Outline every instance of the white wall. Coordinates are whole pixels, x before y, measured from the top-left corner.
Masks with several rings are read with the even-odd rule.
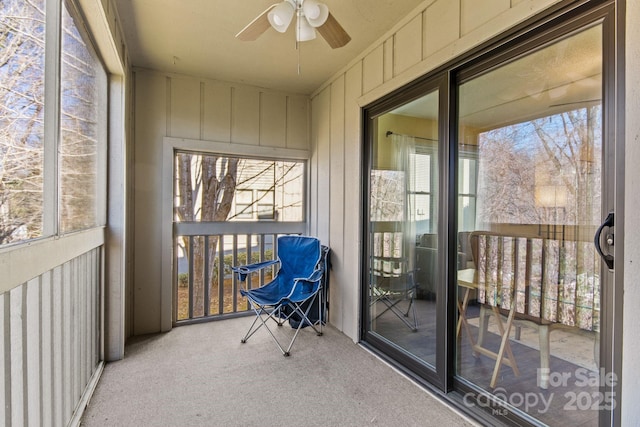
[[[248,147],[258,147],[261,153],[272,149],[275,157],[279,151],[307,151],[309,147],[309,99],[305,96],[270,91],[255,87],[139,69],[135,71],[135,117],[134,240],[134,278],[132,320],[132,332],[136,335],[169,330],[172,325],[172,288],[169,268],[162,263],[162,256],[172,249],[163,246],[162,234],[171,231],[170,224],[164,224],[160,212],[167,209],[163,204],[163,179],[173,176],[173,172],[163,166],[163,141],[165,137],[197,141],[200,147],[228,145],[230,152],[235,145],[239,153],[246,153]]]

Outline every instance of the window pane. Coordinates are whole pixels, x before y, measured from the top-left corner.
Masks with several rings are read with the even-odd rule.
[[[100,124],[107,122],[102,107],[104,94],[106,90],[106,75],[101,65],[79,31],[67,9],[63,7],[61,79],[60,184],[60,230],[65,232],[87,228],[98,224],[97,200],[98,188],[98,174],[97,153],[104,137]]]
[[[461,301],[457,334],[457,374],[488,395],[487,400],[505,403],[509,413],[527,414],[546,425],[599,425],[598,411],[566,411],[572,397],[597,395],[601,385],[599,320],[600,316],[601,261],[594,248],[593,237],[601,217],[603,136],[602,80],[603,76],[603,26],[597,25],[572,34],[466,81],[459,86],[459,150],[477,154],[474,165],[463,161],[460,168],[458,192],[458,214],[461,252],[466,254],[459,266],[457,291]],[[517,396],[552,396],[553,404],[546,405],[517,403]],[[587,384],[572,380],[578,376],[593,379]],[[552,378],[573,379],[553,382]]]
[[[419,192],[431,192],[431,161],[432,163],[431,155],[417,154],[415,156],[415,163],[414,167],[415,173],[411,178],[414,191]]]
[[[265,220],[285,222],[298,222],[304,220],[303,204],[304,196],[304,163],[242,158],[181,152],[176,154],[175,173],[176,196],[175,201],[175,220],[179,222],[202,221],[250,221]]]
[[[404,353],[414,360],[422,360],[426,369],[433,370],[436,364],[437,343],[436,324],[436,301],[439,296],[438,272],[440,255],[438,248],[438,196],[439,90],[433,90],[373,119],[373,138],[368,149],[372,160],[368,176],[368,213],[367,260],[368,264],[367,287],[367,334],[377,335],[397,351]]]
[[[44,39],[45,31],[44,0],[2,0],[0,4],[0,245],[41,236],[43,232],[43,160],[44,128],[43,124],[44,110]]]

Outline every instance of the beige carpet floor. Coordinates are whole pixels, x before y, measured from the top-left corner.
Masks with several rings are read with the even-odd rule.
[[[475,425],[332,327],[326,327],[324,335],[318,338],[309,327],[302,331],[289,357],[283,357],[265,331],[260,331],[245,344],[239,342],[251,318],[240,318],[175,328],[169,333],[134,338],[127,346],[125,359],[107,365],[82,421],[83,426],[367,426],[470,426]],[[279,329],[280,334],[290,335],[293,331],[287,326]]]

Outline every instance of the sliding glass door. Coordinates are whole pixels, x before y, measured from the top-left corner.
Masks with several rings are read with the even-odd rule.
[[[622,204],[615,196],[616,118],[613,103],[616,94],[612,4],[593,8],[558,12],[551,24],[516,33],[508,42],[456,62],[365,108],[363,264],[362,269],[363,341],[411,374],[432,384],[460,407],[516,425],[610,425],[619,400],[619,362],[611,348],[619,330],[613,330],[616,292],[615,255],[614,210]]]
[[[438,235],[439,201],[438,193],[439,167],[439,115],[440,93],[437,87],[433,87],[423,95],[375,117],[372,122],[374,138],[370,157],[368,218],[367,289],[367,332],[405,358],[418,361],[434,371],[436,362],[437,323],[436,306],[439,292],[438,279]]]
[[[603,167],[602,51],[603,24],[596,24],[572,33],[521,57],[464,79],[459,86],[458,152],[473,152],[477,159],[475,167],[460,171],[458,189],[459,236],[470,249],[472,262],[458,270],[458,299],[465,302],[459,313],[456,374],[473,384],[480,396],[487,395],[500,401],[505,411],[534,417],[547,424],[598,425],[599,409],[612,410],[616,396],[600,389],[602,379],[600,375],[601,261],[594,244],[594,235],[602,219]],[[473,201],[467,196],[471,190],[476,194]]]

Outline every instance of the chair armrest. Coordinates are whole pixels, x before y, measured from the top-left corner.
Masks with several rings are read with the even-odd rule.
[[[245,282],[247,275],[260,270],[271,266],[279,262],[279,260],[269,260],[271,261],[266,261],[247,265],[237,266],[231,268],[234,272],[238,274],[239,281]]]
[[[303,301],[317,292],[320,286],[324,271],[323,269],[316,269],[308,278],[294,278],[293,281],[294,282],[290,293],[286,298],[296,302],[300,302]],[[308,290],[303,288],[305,284],[310,285],[310,289]]]

